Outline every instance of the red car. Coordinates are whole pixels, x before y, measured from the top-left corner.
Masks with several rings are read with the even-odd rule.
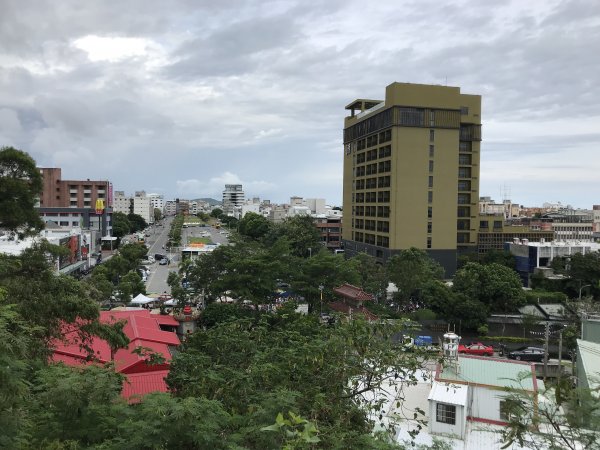
[[[472,343],[468,345],[459,345],[458,352],[462,354],[468,354],[482,356],[494,356],[494,351],[492,346],[487,346],[479,342],[475,343]]]

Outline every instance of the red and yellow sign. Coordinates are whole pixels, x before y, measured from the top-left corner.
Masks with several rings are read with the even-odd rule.
[[[105,208],[104,204],[104,200],[100,199],[97,199],[96,202],[95,208],[96,214],[100,215],[103,214]]]

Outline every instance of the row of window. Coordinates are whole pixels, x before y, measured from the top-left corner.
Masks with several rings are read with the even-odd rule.
[[[389,248],[389,236],[381,236],[368,233],[354,232],[353,235],[353,240],[359,242],[363,242],[372,245],[376,245],[380,247]]]
[[[391,171],[391,160],[387,160],[378,163],[374,163],[356,167],[354,170],[353,176],[359,177],[367,175],[371,175],[379,173],[387,173]]]
[[[355,206],[353,208],[352,215],[360,217],[364,216],[369,217],[389,217],[390,211],[390,206]]]
[[[389,232],[389,221],[382,221],[358,219],[353,219],[352,227],[358,229],[362,229],[381,232],[385,232],[385,233]]]
[[[357,180],[354,184],[354,189],[357,190],[372,189],[379,188],[390,187],[391,183],[391,176],[383,176],[382,177]]]
[[[387,129],[377,134],[372,135],[362,139],[358,140],[357,145],[357,149],[360,150],[377,145],[383,143],[391,141],[391,129]]]
[[[379,192],[373,192],[359,193],[353,194],[353,202],[358,203],[390,203],[390,191],[381,191]]]

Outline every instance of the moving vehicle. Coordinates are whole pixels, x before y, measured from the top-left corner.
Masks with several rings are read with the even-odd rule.
[[[167,258],[164,258],[159,261],[159,265],[168,265],[169,262]]]
[[[482,356],[494,356],[494,350],[492,346],[487,346],[479,342],[475,342],[477,343],[473,343],[466,345],[459,345],[458,350],[459,354],[466,354]]]
[[[508,353],[508,358],[518,360],[529,361],[542,362],[544,358],[544,349],[536,347],[523,347],[519,349],[512,351]]]
[[[158,253],[154,255],[154,257],[156,261],[160,261],[165,258],[166,258],[166,255],[160,254]]]

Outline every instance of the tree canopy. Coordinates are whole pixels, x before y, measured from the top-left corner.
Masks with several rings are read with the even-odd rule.
[[[42,191],[42,177],[33,159],[26,153],[11,147],[1,147],[0,152],[0,228],[23,236],[27,234],[37,234],[45,225],[34,207],[39,196]]]

